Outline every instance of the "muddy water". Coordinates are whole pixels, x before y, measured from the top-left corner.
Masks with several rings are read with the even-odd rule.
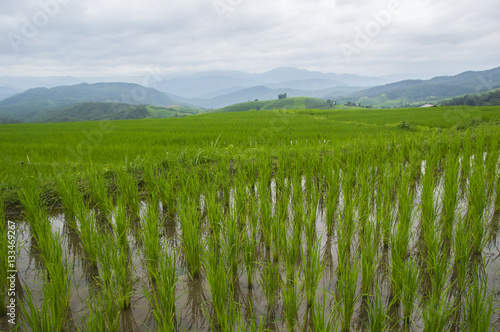
[[[87,312],[86,302],[89,290],[96,286],[97,270],[91,268],[85,259],[85,254],[78,237],[70,228],[62,211],[54,209],[51,213],[51,223],[53,232],[59,232],[64,238],[64,249],[72,266],[72,294],[68,316],[68,330],[73,331],[80,326]],[[177,285],[176,317],[181,330],[192,331],[210,331],[210,317],[211,311],[209,286],[203,274],[194,281],[188,276],[184,259],[179,254],[178,269],[179,281]],[[149,331],[155,329],[154,318],[149,304],[143,293],[143,289],[151,289],[141,254],[140,242],[132,230],[129,240],[131,246],[133,261],[134,292],[131,308],[120,312],[120,331]],[[32,239],[29,225],[18,216],[12,215],[7,219],[16,221],[18,235],[18,249],[17,268],[18,272],[17,293],[18,302],[24,300],[24,288],[29,286],[38,304],[42,299],[42,289],[41,278],[43,267]],[[254,288],[248,288],[246,275],[241,265],[238,271],[238,277],[235,284],[235,297],[242,305],[242,317],[249,319],[253,316],[257,323],[260,316],[266,317],[266,327],[272,330],[286,330],[283,303],[280,297],[273,311],[268,310],[266,300],[261,287],[257,281],[259,274],[257,263],[254,279]],[[322,289],[326,290],[326,300],[327,312],[332,311],[337,280],[337,252],[336,233],[326,236],[325,213],[324,208],[320,202],[316,218],[316,234],[322,245],[321,254],[326,266],[316,299],[323,297]],[[500,215],[494,214],[491,205],[488,214],[493,235],[490,242],[480,257],[475,257],[485,262],[485,271],[488,276],[488,294],[495,293],[494,301],[500,301],[499,287],[500,283],[500,238],[499,234]],[[381,264],[375,277],[385,299],[386,306],[390,301],[390,250],[379,247]],[[167,216],[161,216],[165,221],[164,236],[173,250],[180,251],[182,231],[178,222]],[[410,245],[413,259],[418,260],[418,208],[421,188],[417,188],[415,198],[415,210],[414,235]],[[357,302],[351,328],[357,330],[364,330],[367,317],[361,297]],[[311,313],[303,299],[298,313],[299,329],[306,330],[311,321]],[[256,260],[261,263],[271,255],[262,243],[257,248]],[[500,311],[493,315],[492,323],[495,329],[500,329]],[[417,314],[413,316],[417,330],[423,330],[423,325],[417,310]],[[11,328],[6,318],[0,318],[0,330],[7,330]],[[394,319],[401,316],[401,307],[391,309],[390,314]],[[463,214],[466,209],[466,202],[462,199],[459,203],[458,212]],[[273,203],[277,199],[274,181],[271,186]],[[436,201],[438,202],[442,187],[440,183],[436,188]],[[16,311],[19,322],[24,321],[19,306]],[[353,239],[353,252],[358,250],[359,240]],[[403,327],[396,323],[392,330],[399,330]],[[248,309],[250,301],[254,305],[253,313]],[[29,326],[23,326],[21,330],[30,332]],[[358,279],[358,293],[360,288],[361,274]],[[202,210],[205,205],[201,197]],[[143,202],[142,211],[147,206]],[[289,214],[294,213],[289,206]],[[234,196],[230,201],[234,205]],[[375,215],[369,216],[374,221]],[[137,219],[134,224],[139,225]]]

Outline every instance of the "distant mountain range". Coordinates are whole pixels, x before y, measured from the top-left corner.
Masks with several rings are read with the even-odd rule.
[[[436,102],[442,99],[467,94],[473,94],[479,92],[493,89],[500,86],[500,67],[484,71],[469,71],[453,76],[445,76],[437,77],[427,80],[405,80],[397,82],[358,91],[352,94],[348,99],[368,104],[370,104],[370,100],[376,100],[399,101],[403,103],[410,103],[430,101]]]
[[[24,122],[39,122],[52,115],[62,109],[82,103],[89,102],[108,102],[137,105],[154,105],[165,106],[178,104],[178,102],[172,99],[165,94],[152,88],[146,88],[137,84],[125,83],[105,83],[89,84],[83,83],[78,85],[49,88],[38,88],[30,89],[24,92],[0,101],[0,116]]]
[[[387,83],[387,79],[344,74],[323,73],[294,68],[285,67],[258,74],[251,74],[238,71],[211,71],[173,77],[156,81],[155,88],[149,88],[133,83],[82,83],[49,88],[45,87],[33,88],[18,94],[20,89],[14,87],[16,83],[29,84],[29,78],[12,78],[7,82],[5,77],[0,77],[0,119],[4,122],[37,122],[52,116],[55,112],[81,103],[96,102],[107,102],[138,105],[153,105],[162,107],[174,105],[191,106],[212,109],[217,109],[236,104],[247,102],[276,100],[279,94],[286,93],[288,97],[305,97],[334,100],[340,103],[350,102],[378,107],[398,107],[428,102],[438,102],[443,99],[489,90],[500,86],[500,67],[478,72],[469,71],[453,76],[443,76],[425,80],[406,80]],[[49,86],[59,81],[74,82],[79,80],[73,77],[48,77],[35,80]],[[76,116],[74,108],[66,118],[85,118]],[[87,105],[76,110],[86,110],[91,106]],[[63,118],[64,114],[57,113],[58,118]],[[120,113],[117,117],[126,116]]]

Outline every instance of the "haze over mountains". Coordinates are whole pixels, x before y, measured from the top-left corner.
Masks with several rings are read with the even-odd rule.
[[[179,105],[215,109],[248,101],[277,99],[278,94],[286,93],[288,97],[308,97],[352,102],[383,107],[396,107],[414,103],[432,101],[489,90],[500,86],[500,67],[480,72],[469,71],[453,76],[443,76],[425,80],[406,80],[390,83],[386,78],[368,77],[355,75],[314,72],[301,69],[287,67],[275,69],[261,74],[252,74],[236,71],[211,71],[165,78],[155,74],[153,81],[148,80],[148,87],[132,83],[113,82],[88,84],[80,82],[84,79],[69,77],[52,77],[40,78],[18,77],[0,77],[0,116],[20,121],[33,122],[56,111],[60,112],[63,108],[86,102],[109,102],[139,105],[151,105],[162,106]],[[129,81],[141,81],[140,77],[127,77]],[[32,85],[44,86],[32,88],[20,93],[26,87]],[[88,82],[98,79],[106,81],[106,78],[94,78]]]

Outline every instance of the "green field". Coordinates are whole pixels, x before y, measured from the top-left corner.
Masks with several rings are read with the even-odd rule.
[[[330,105],[324,100],[315,98],[305,97],[292,97],[283,99],[267,101],[257,101],[241,103],[229,106],[212,111],[216,113],[234,112],[251,111],[249,110],[258,111],[265,111],[287,109],[330,109]]]
[[[7,321],[7,269],[0,268],[0,330],[65,331],[286,331],[415,331],[492,331],[500,329],[499,317],[500,243],[499,232],[500,192],[499,162],[500,142],[500,107],[449,107],[401,109],[365,109],[361,108],[307,109],[316,102],[305,98],[287,98],[278,110],[243,111],[200,114],[180,118],[107,121],[0,125],[0,265],[7,266],[9,225],[16,228],[17,311],[15,327]]]

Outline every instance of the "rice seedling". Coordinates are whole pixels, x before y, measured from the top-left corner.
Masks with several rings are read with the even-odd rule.
[[[356,293],[359,270],[359,261],[357,257],[352,260],[352,262],[344,266],[344,271],[338,276],[337,291],[337,300],[338,305],[336,306],[338,315],[340,322],[340,331],[345,332],[350,331],[350,327],[355,308],[355,305],[359,297]]]
[[[447,331],[448,326],[456,308],[449,303],[448,298],[449,291],[449,287],[444,290],[444,293],[435,293],[424,303],[422,308],[420,311],[423,324],[425,331],[434,331],[438,332],[443,331]]]
[[[338,204],[340,188],[339,168],[336,163],[334,169],[326,172],[327,185],[326,212],[326,216],[327,234],[333,234],[334,220]]]
[[[247,233],[243,240],[244,241],[243,246],[243,261],[244,261],[247,278],[247,282],[248,288],[253,288],[253,274],[255,262],[256,246],[257,245],[254,233],[249,235]]]
[[[184,251],[184,255],[188,265],[192,278],[198,278],[201,270],[201,256],[203,252],[203,245],[200,233],[200,219],[193,201],[183,197],[182,202],[178,201],[178,214],[183,233],[182,242],[182,246]]]
[[[119,320],[121,311],[117,300],[116,300],[114,291],[109,287],[103,286],[100,292],[98,291],[89,291],[89,296],[86,302],[88,310],[82,318],[83,323],[81,327],[77,327],[78,331],[86,332],[101,331],[105,331],[116,332],[120,331],[120,327]]]
[[[466,328],[471,331],[486,332],[492,331],[491,319],[494,312],[493,303],[493,293],[488,293],[487,276],[481,279],[478,273],[474,273],[472,279],[471,286],[465,297],[465,320]]]
[[[366,324],[367,329],[374,332],[379,331],[384,331],[388,329],[388,322],[389,318],[387,314],[387,309],[384,309],[384,301],[382,296],[378,287],[377,286],[374,293],[374,297],[370,302],[369,300],[367,309],[368,317],[368,321]]]
[[[99,251],[99,247],[101,240],[101,234],[97,225],[94,213],[90,209],[88,205],[81,199],[75,208],[76,214],[79,236],[83,246],[87,254],[88,259],[93,267],[97,268],[97,260]]]
[[[138,184],[135,175],[127,171],[122,169],[117,172],[118,187],[121,199],[124,203],[130,210],[133,215],[137,215],[140,205],[140,197],[138,194]]]
[[[281,281],[279,264],[269,261],[262,264],[259,282],[261,286],[268,305],[268,310],[272,310],[274,307],[280,287],[280,279]]]
[[[284,264],[286,271],[286,279],[289,280],[294,279],[297,268],[296,267],[297,261],[301,252],[302,245],[301,238],[295,234],[291,237],[286,237],[284,241],[285,247],[284,255],[283,256]]]
[[[237,216],[228,215],[222,228],[223,230],[222,247],[226,258],[226,262],[233,276],[237,273],[240,255],[241,242],[240,237],[239,227],[238,223]]]
[[[350,260],[351,246],[354,236],[356,227],[355,223],[354,208],[354,204],[355,203],[351,202],[343,208],[343,216],[340,218],[338,218],[337,237],[338,264],[339,274],[346,270]]]
[[[114,212],[113,224],[112,224],[116,242],[119,245],[122,252],[126,253],[129,247],[128,242],[128,236],[130,232],[130,219],[128,215],[127,216],[126,203],[121,199],[117,201],[116,208]]]
[[[300,291],[298,279],[298,272],[290,279],[286,279],[284,289],[282,292],[282,296],[285,314],[285,320],[289,331],[294,331],[295,327],[298,323],[298,318],[297,316],[303,297],[302,293]]]
[[[158,194],[164,210],[172,212],[175,210],[176,199],[177,189],[177,183],[175,175],[172,171],[165,171],[161,169],[158,169],[156,183],[158,187]]]
[[[437,218],[437,210],[435,205],[434,194],[435,185],[434,180],[434,167],[435,163],[431,157],[426,164],[425,173],[422,180],[421,208],[421,231],[424,238],[432,235],[427,234],[432,231],[434,222]]]
[[[338,322],[336,321],[335,312],[337,311],[336,304],[334,306],[331,310],[327,310],[327,294],[326,290],[323,290],[322,297],[318,299],[313,309],[312,322],[312,326],[314,327],[314,331],[336,331],[338,327]]]
[[[471,243],[472,241],[472,235],[471,231],[469,227],[467,227],[466,222],[459,213],[458,218],[458,222],[455,227],[454,235],[454,239],[452,248],[454,256],[454,264],[456,276],[456,280],[455,284],[457,288],[460,295],[464,292],[466,284],[467,278],[468,265],[472,251]]]
[[[458,188],[459,162],[457,156],[453,154],[449,154],[446,159],[446,166],[444,178],[443,210],[442,215],[442,219],[445,236],[446,238],[451,239],[452,236],[453,224],[455,217],[455,213],[458,201]]]
[[[374,224],[370,222],[367,222],[363,234],[361,238],[360,248],[361,254],[361,263],[362,285],[361,289],[363,296],[369,295],[372,286],[376,271],[379,265],[379,260],[377,256],[378,250],[379,241],[379,237]]]
[[[20,306],[24,316],[25,322],[33,332],[54,331],[64,331],[65,318],[67,311],[62,309],[60,304],[55,296],[58,290],[54,288],[52,283],[46,277],[41,281],[45,284],[42,290],[43,295],[43,299],[40,305],[38,307],[31,289],[25,284],[23,288],[25,293],[25,301],[20,301]]]
[[[263,176],[259,181],[258,190],[259,199],[260,203],[261,225],[261,229],[265,244],[267,249],[271,247],[272,239],[272,232],[271,228],[273,219],[272,218],[272,208],[268,193],[268,178]]]
[[[75,227],[75,221],[76,211],[81,198],[75,177],[69,173],[57,176],[56,177],[57,191],[63,205],[66,219],[69,221],[73,228]]]
[[[21,178],[21,187],[18,193],[19,199],[22,206],[23,212],[25,219],[29,222],[32,232],[32,234],[36,237],[41,229],[47,226],[42,224],[42,220],[46,220],[44,213],[44,206],[42,190],[32,179],[28,178]]]
[[[495,182],[494,182],[495,200],[494,204],[496,213],[500,213],[500,176],[497,176],[497,178]]]
[[[93,165],[87,171],[86,177],[89,185],[88,192],[92,201],[96,207],[99,211],[101,215],[107,218],[111,214],[113,207],[112,201],[109,196],[108,189],[108,185],[105,178],[103,173]]]
[[[141,217],[142,230],[141,239],[143,245],[142,249],[146,267],[150,277],[154,281],[155,274],[151,273],[153,271],[157,271],[158,264],[160,253],[159,249],[161,248],[161,227],[158,208],[158,204],[150,203],[147,208],[146,212]],[[152,193],[151,197],[152,201],[156,201],[156,194]]]
[[[250,316],[251,317],[249,320],[250,322],[246,324],[245,321],[242,316],[242,312],[240,309],[237,322],[238,323],[238,327],[237,331],[240,332],[261,332],[266,331],[265,327],[266,321],[264,316],[260,316],[259,318],[259,322],[257,324],[254,318],[251,311]]]
[[[12,250],[9,249],[9,245],[13,249],[15,246],[11,243],[15,244],[16,239],[13,234],[9,234],[8,230],[14,230],[7,226],[5,218],[4,205],[4,199],[2,193],[0,193],[0,317],[4,317],[7,313],[7,306],[5,300],[7,293],[8,286],[7,271],[12,269],[8,267],[9,261],[9,256],[17,256],[12,254]],[[11,251],[11,254],[8,252]]]
[[[325,268],[325,264],[321,258],[321,240],[317,240],[308,253],[304,252],[302,257],[306,257],[303,268],[304,274],[303,286],[306,294],[306,300],[309,307],[313,306],[316,295],[317,288],[321,279]]]
[[[98,260],[99,278],[102,281],[103,287],[112,289],[114,295],[113,298],[118,304],[121,309],[129,309],[131,302],[131,298],[133,294],[134,279],[133,274],[133,268],[129,254],[128,246],[121,245],[118,234],[115,239],[111,234],[104,233],[101,238],[101,242],[99,246]]]
[[[410,260],[411,261],[405,261],[403,264],[401,276],[402,282],[402,288],[401,303],[403,307],[403,318],[406,329],[409,329],[412,321],[412,316],[414,312],[416,306],[417,294],[418,290],[421,280],[421,275],[417,266],[416,263]]]
[[[432,294],[442,294],[444,291],[449,278],[451,274],[451,266],[447,252],[445,250],[441,250],[443,236],[441,231],[434,226],[429,229],[426,239],[427,255],[426,259],[427,271],[430,278],[432,289]]]
[[[163,257],[159,259],[158,267],[149,266],[149,273],[152,275],[156,285],[155,289],[150,290],[145,287],[143,289],[143,295],[147,298],[151,305],[156,324],[156,331],[175,331],[178,329],[175,317],[176,286],[178,281],[176,273],[176,262],[177,258],[175,253],[169,255],[165,249],[162,253]]]
[[[232,275],[226,265],[222,255],[221,257],[217,249],[209,246],[209,247],[205,252],[205,259],[203,262],[206,272],[206,276],[210,289],[212,306],[214,311],[214,320],[212,320],[211,325],[219,328],[224,331],[231,331],[234,325],[236,318],[236,314],[234,305],[228,305],[228,303],[233,304],[232,300],[233,292]]]

